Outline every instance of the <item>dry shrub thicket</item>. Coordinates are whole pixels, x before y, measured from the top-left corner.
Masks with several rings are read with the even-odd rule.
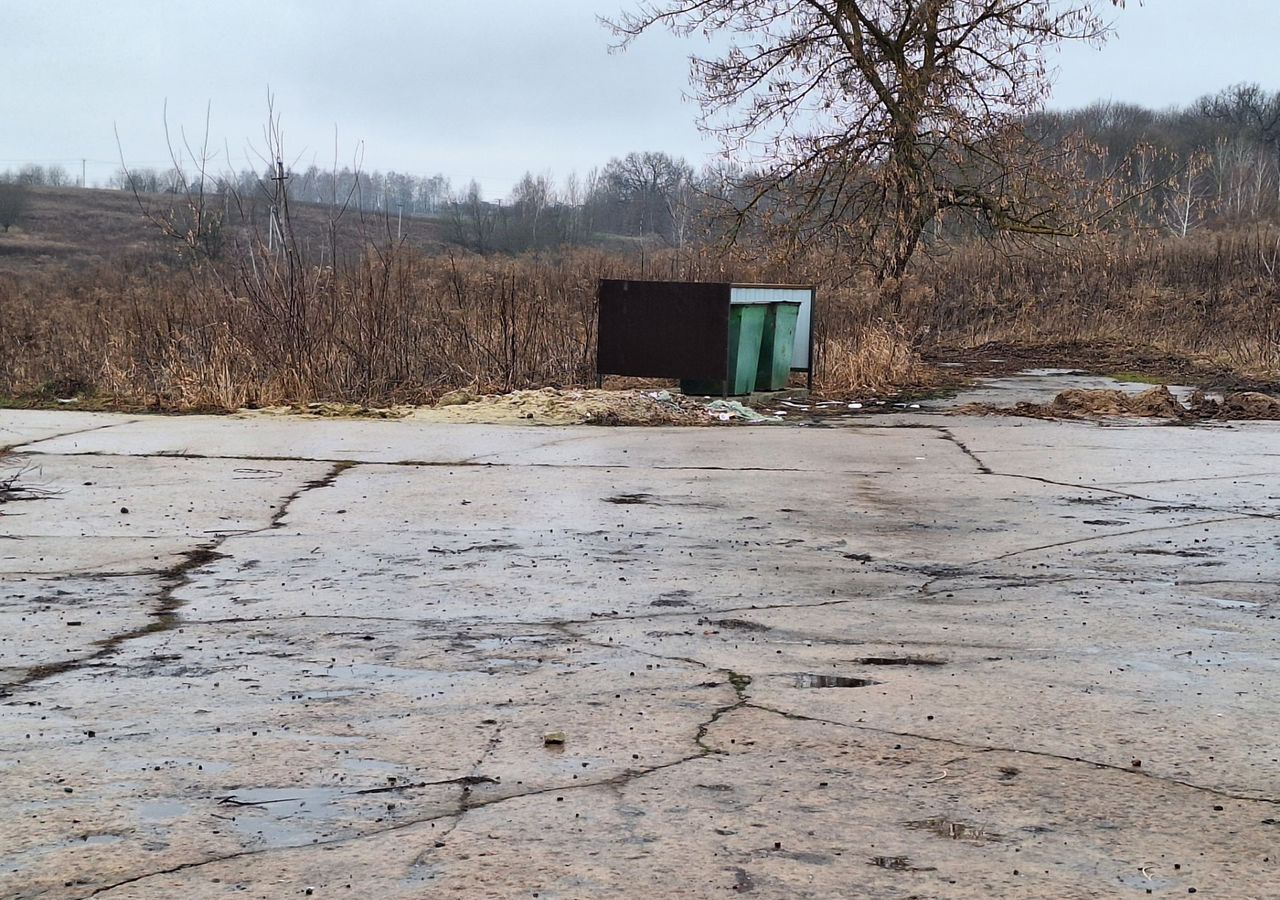
[[[131,260],[84,272],[0,277],[0,394],[16,400],[78,396],[165,409],[220,409],[329,400],[374,405],[424,402],[456,386],[491,391],[593,383],[596,281],[605,277],[818,282],[819,290],[818,385],[825,392],[880,392],[929,379],[919,355],[934,345],[973,346],[996,340],[1028,343],[1115,342],[1207,359],[1255,374],[1273,374],[1280,366],[1280,228],[1257,226],[1175,239],[1101,238],[1055,252],[1002,253],[978,244],[919,260],[891,311],[854,267],[816,258],[769,264],[706,248],[625,256],[585,248],[534,256],[431,255],[389,243],[335,266],[318,266],[258,245],[229,252],[223,259]]]

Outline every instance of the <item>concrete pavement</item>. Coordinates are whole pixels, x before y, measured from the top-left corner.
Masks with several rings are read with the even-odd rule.
[[[878,418],[836,427],[542,428],[266,417],[155,417],[0,411],[0,434],[49,497],[0,505],[0,895],[25,898],[282,897],[908,897],[1280,896],[1277,607],[1280,428],[1271,424],[1186,428],[923,416]]]

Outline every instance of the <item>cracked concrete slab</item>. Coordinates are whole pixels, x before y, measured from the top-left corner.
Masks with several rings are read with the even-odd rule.
[[[0,427],[0,451],[24,444],[73,434],[84,433],[102,428],[115,427],[132,422],[130,418],[108,414],[67,411],[51,414],[45,411],[23,410],[5,410],[3,423]]]
[[[702,897],[735,892],[764,897],[1083,897],[1188,894],[1247,898],[1280,895],[1274,842],[1280,816],[1276,629],[1275,426],[1199,429],[905,417],[857,427],[660,429],[520,428],[250,417],[143,418],[0,412],[52,495],[0,520],[0,894],[20,898],[289,896]]]

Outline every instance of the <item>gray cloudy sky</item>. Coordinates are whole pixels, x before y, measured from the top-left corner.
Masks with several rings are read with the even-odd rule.
[[[661,149],[701,163],[714,148],[694,127],[695,108],[684,100],[690,44],[654,33],[623,54],[609,54],[610,37],[595,17],[615,13],[626,0],[224,0],[209,4],[192,0],[8,0],[5,12],[5,53],[0,56],[0,171],[28,162],[61,163],[78,175],[80,157],[89,158],[89,183],[105,179],[117,166],[115,127],[130,165],[167,166],[161,119],[166,99],[171,127],[201,132],[206,102],[212,106],[211,131],[222,160],[229,145],[232,165],[245,167],[250,146],[261,147],[268,86],[274,94],[289,153],[300,164],[332,165],[336,125],[341,163],[349,163],[362,144],[364,167],[448,176],[458,185],[475,176],[490,197],[504,195],[524,171],[580,172],[630,150]],[[1280,90],[1280,59],[1274,40],[1280,29],[1280,2],[1270,0],[1129,0],[1129,8],[1114,15],[1118,34],[1103,51],[1077,46],[1061,53],[1054,105],[1069,106],[1105,97],[1160,106],[1182,102],[1237,81],[1255,81]]]

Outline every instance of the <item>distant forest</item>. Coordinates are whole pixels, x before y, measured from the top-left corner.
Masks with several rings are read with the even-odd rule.
[[[754,173],[723,164],[696,168],[663,152],[638,152],[608,161],[603,167],[556,181],[548,174],[526,173],[506,199],[485,199],[476,181],[457,189],[443,175],[419,176],[396,172],[307,169],[288,173],[289,201],[336,206],[393,217],[430,217],[444,224],[449,240],[481,253],[517,252],[620,239],[678,247],[707,237],[708,211],[749,195]],[[1086,150],[1086,170],[1098,181],[1110,180],[1128,200],[1129,222],[1181,237],[1203,228],[1280,219],[1280,93],[1242,83],[1183,106],[1157,111],[1133,104],[1106,102],[1068,111],[1039,111],[1024,123],[1031,135],[1050,146],[1066,141]],[[111,187],[142,192],[185,192],[192,178],[190,170],[123,169],[111,179]],[[269,198],[272,174],[247,171],[212,176],[206,190],[231,196]],[[73,183],[64,168],[31,165],[0,175],[0,182],[61,187]]]

